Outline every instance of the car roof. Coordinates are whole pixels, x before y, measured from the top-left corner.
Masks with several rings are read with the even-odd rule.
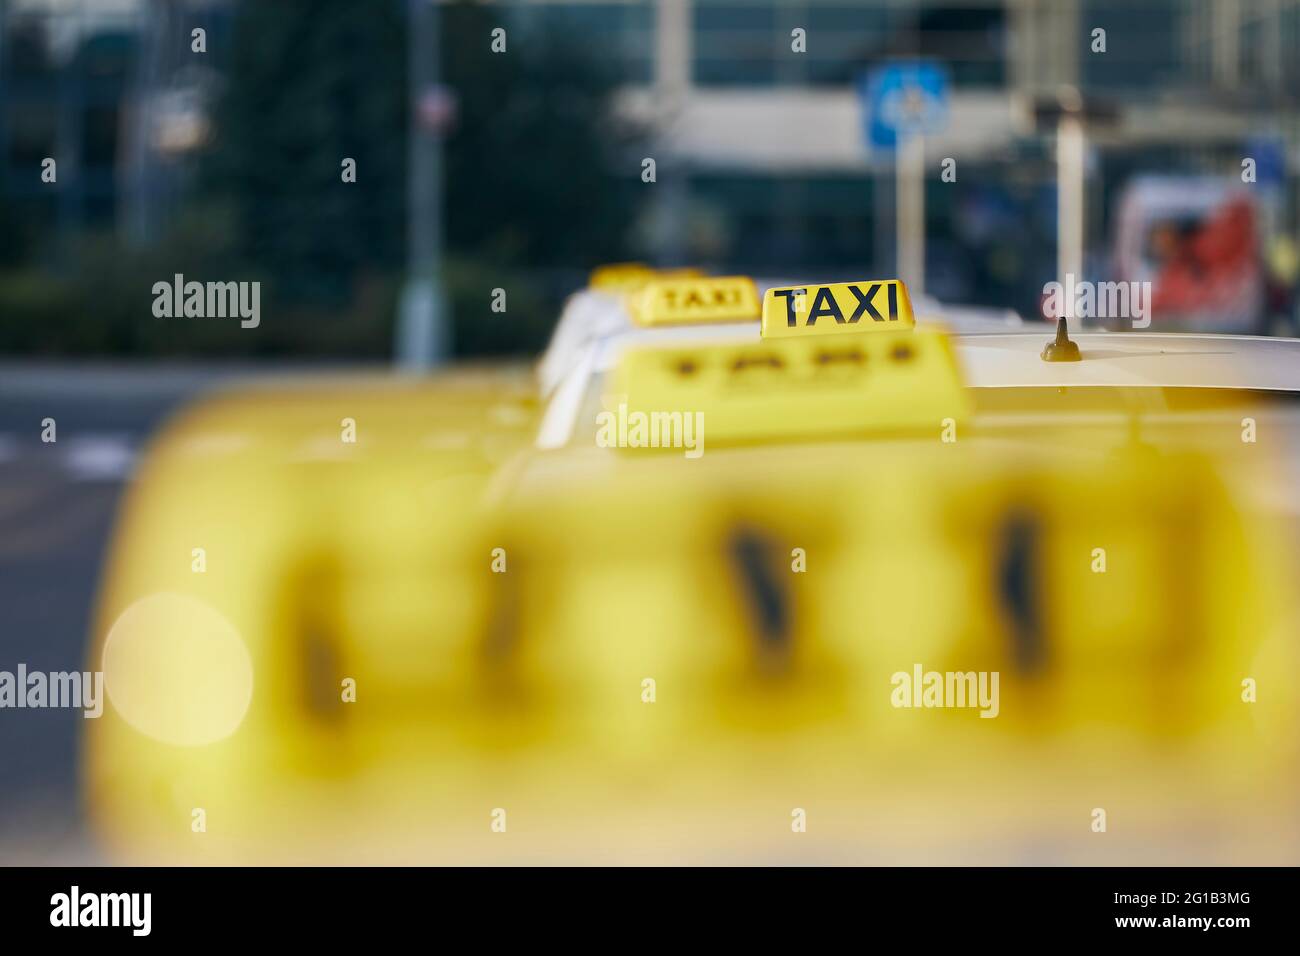
[[[1300,339],[1208,334],[1105,332],[1071,334],[1083,354],[1080,362],[1045,362],[1039,356],[1050,333],[1045,325],[1041,332],[1004,335],[957,336],[956,343],[968,387],[979,388],[1100,386],[1177,387],[1294,392],[1300,389]]]
[[[1052,332],[1045,324],[1035,331],[1004,334],[951,332],[968,388],[1060,387],[1184,387],[1292,392],[1300,390],[1300,339],[1210,334],[1109,332],[1073,333],[1083,355],[1080,362],[1046,362],[1039,357]],[[646,345],[671,345],[681,343],[759,341],[754,323],[683,326],[666,336],[661,329],[629,328],[593,341],[592,373],[604,373],[614,366],[627,348]]]
[[[941,326],[952,335],[966,387],[984,389],[1092,387],[1158,387],[1280,392],[1300,392],[1300,339],[1210,334],[1125,332],[1072,333],[1083,354],[1080,362],[1046,362],[1039,357],[1052,332],[1046,324],[1027,324],[1011,311],[945,306],[930,298],[918,297],[917,328]],[[758,321],[645,328],[632,324],[621,294],[585,289],[569,298],[551,342],[538,365],[539,385],[546,405],[536,444],[542,449],[567,445],[592,383],[602,380],[630,347],[693,343],[760,342]]]

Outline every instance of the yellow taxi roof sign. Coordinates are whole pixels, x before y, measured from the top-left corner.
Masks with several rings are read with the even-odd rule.
[[[634,284],[642,284],[654,275],[653,269],[644,263],[634,262],[625,262],[604,265],[594,268],[590,274],[588,284],[590,288],[614,291],[622,291]]]
[[[651,415],[675,412],[701,412],[711,441],[723,444],[805,439],[876,432],[917,431],[939,435],[947,420],[963,422],[969,414],[969,401],[950,339],[939,330],[915,331],[904,329],[884,334],[861,334],[836,338],[791,338],[743,343],[638,347],[625,352],[612,377],[605,399],[622,401],[629,410]]]
[[[761,313],[757,287],[751,278],[743,276],[656,278],[629,298],[629,310],[636,325],[652,327],[686,324],[758,320]]]
[[[903,282],[896,280],[868,280],[830,284],[809,284],[768,289],[763,302],[761,334],[765,338],[907,329],[915,327],[915,319],[907,289]]]
[[[589,288],[613,292],[632,292],[637,291],[656,278],[675,277],[690,277],[703,275],[700,270],[692,267],[667,270],[657,270],[641,262],[626,262],[603,265],[592,270],[588,282]]]

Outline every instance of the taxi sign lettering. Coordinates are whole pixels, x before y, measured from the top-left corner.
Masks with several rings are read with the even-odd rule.
[[[709,278],[660,278],[649,283],[628,301],[634,322],[643,326],[660,326],[693,323],[749,321],[758,319],[761,311],[756,286],[751,278],[740,276]]]
[[[693,347],[644,346],[627,350],[615,370],[606,396],[625,402],[630,410],[645,412],[683,408],[701,412],[712,442],[723,444],[885,431],[936,430],[944,420],[965,421],[970,406],[950,339],[939,330],[915,331],[894,326],[892,334],[860,334],[835,340],[798,338],[737,344],[702,343]]]
[[[811,335],[838,332],[861,332],[876,329],[906,329],[914,327],[915,321],[906,287],[898,280],[867,280],[859,282],[774,288],[767,290],[763,307],[761,335],[766,338],[796,335]]]

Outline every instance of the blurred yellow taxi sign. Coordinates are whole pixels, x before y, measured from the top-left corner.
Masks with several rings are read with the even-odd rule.
[[[591,270],[588,284],[590,288],[611,291],[622,291],[642,285],[654,276],[654,270],[646,264],[635,262],[626,262],[603,265]]]
[[[640,262],[626,262],[599,266],[590,273],[588,284],[590,288],[611,292],[635,292],[656,278],[687,277],[697,277],[702,274],[700,270],[691,267],[660,271]]]
[[[704,344],[672,347],[650,346],[628,349],[615,371],[608,394],[653,421],[653,413],[683,409],[703,413],[711,440],[720,444],[805,439],[841,434],[938,429],[944,420],[962,421],[969,415],[969,402],[949,338],[937,330],[914,332],[905,328],[892,334],[847,336],[836,339],[793,339],[736,344]]]
[[[741,276],[701,278],[683,277],[656,278],[629,299],[629,309],[636,325],[653,327],[686,324],[758,320],[761,311],[757,288],[752,278]]]
[[[768,288],[763,302],[761,335],[766,338],[880,330],[912,329],[916,324],[907,288],[900,280],[864,280],[855,282]]]

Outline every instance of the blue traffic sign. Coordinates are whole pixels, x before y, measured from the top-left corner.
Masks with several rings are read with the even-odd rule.
[[[947,124],[949,81],[946,69],[935,61],[919,61],[894,62],[874,69],[863,78],[858,87],[864,110],[864,136],[869,147],[875,149],[894,149],[900,140],[916,134],[932,134],[939,131]]]

